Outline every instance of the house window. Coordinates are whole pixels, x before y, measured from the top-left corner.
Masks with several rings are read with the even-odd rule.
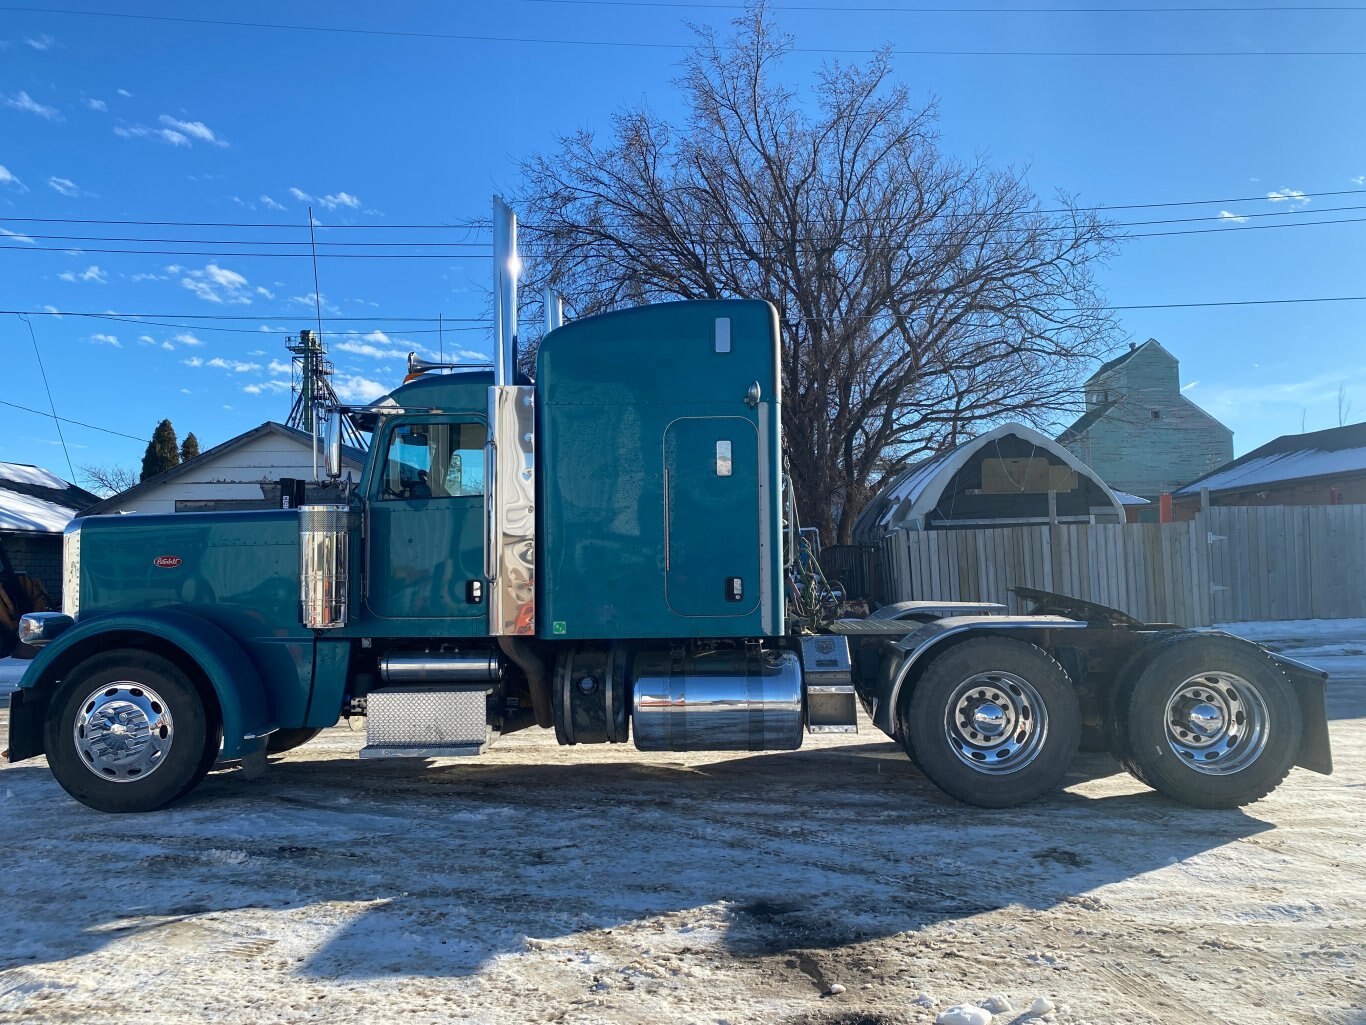
[[[1161,420],[1161,411],[1154,408],[1151,412],[1151,418],[1154,420]]]

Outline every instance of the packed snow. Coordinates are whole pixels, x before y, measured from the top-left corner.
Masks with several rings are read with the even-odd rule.
[[[35,465],[6,462],[0,462],[0,481],[10,481],[10,482],[64,490],[70,487],[69,483],[51,472]]]
[[[432,762],[358,762],[363,735],[342,725],[274,762],[258,781],[222,768],[180,805],[147,817],[102,816],[66,798],[40,759],[0,770],[0,827],[6,858],[0,893],[8,924],[0,951],[0,1022],[34,1025],[210,1021],[227,1025],[323,1022],[356,1025],[399,1021],[640,1025],[644,1022],[929,1025],[956,1006],[996,1015],[995,1025],[1048,1021],[1096,1025],[1358,1025],[1366,999],[1366,869],[1366,671],[1344,653],[1313,659],[1334,675],[1328,707],[1338,772],[1328,778],[1296,769],[1274,795],[1243,811],[1211,812],[1179,806],[1149,791],[1101,754],[1080,755],[1065,790],[1022,809],[991,811],[960,806],[931,787],[897,748],[865,722],[858,736],[807,737],[806,751],[768,754],[642,754],[628,746],[563,748],[535,729],[503,738],[483,758]],[[1283,623],[1274,630],[1289,645],[1352,645],[1353,638]]]
[[[76,514],[78,510],[59,503],[15,492],[0,488],[0,530],[15,531],[51,532],[61,533]]]

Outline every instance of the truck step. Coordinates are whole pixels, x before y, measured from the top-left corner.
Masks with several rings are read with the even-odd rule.
[[[487,705],[492,686],[465,686],[385,688],[368,694],[366,723],[367,743],[360,753],[361,758],[411,757],[415,758],[466,757],[484,753],[495,738],[487,723]]]
[[[852,662],[847,636],[818,635],[801,639],[806,703],[806,726],[808,734],[837,733],[857,733],[857,698],[852,680]]]

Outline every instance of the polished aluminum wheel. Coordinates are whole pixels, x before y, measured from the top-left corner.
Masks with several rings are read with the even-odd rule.
[[[1047,709],[1038,691],[1023,677],[1004,672],[983,672],[970,677],[955,688],[946,707],[945,732],[951,748],[962,762],[983,773],[1002,774],[1018,771],[1035,760],[1046,742],[1048,728]]]
[[[1177,688],[1167,703],[1165,714],[1167,740],[1172,750],[1198,772],[1210,775],[1225,775],[1240,771],[1258,759],[1267,744],[1269,715],[1265,701],[1257,689],[1242,677],[1226,672],[1201,673],[1188,679]]]
[[[130,782],[144,778],[156,770],[166,759],[174,739],[174,723],[164,700],[152,689],[131,681],[118,681],[105,684],[92,692],[82,701],[73,724],[74,743],[84,765],[99,778],[114,782]]]

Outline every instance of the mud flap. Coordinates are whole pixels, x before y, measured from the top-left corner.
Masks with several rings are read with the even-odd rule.
[[[1303,727],[1300,749],[1295,764],[1308,770],[1327,775],[1333,771],[1326,707],[1327,673],[1294,659],[1280,654],[1268,652],[1269,657],[1290,677],[1300,704]]]
[[[49,693],[21,689],[13,692],[10,697],[8,746],[5,759],[10,762],[16,762],[44,754],[44,723],[48,702]]]

